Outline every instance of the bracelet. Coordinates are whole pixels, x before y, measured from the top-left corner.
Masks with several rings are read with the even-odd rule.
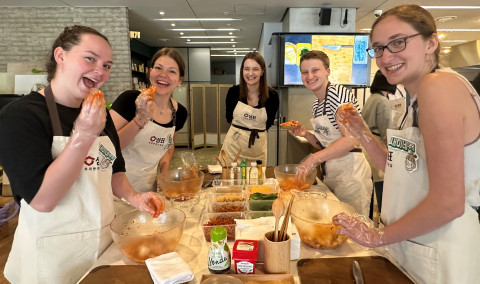
[[[136,122],[138,121],[134,118],[133,120],[138,127],[139,129],[143,129],[144,126],[141,126],[139,122]]]

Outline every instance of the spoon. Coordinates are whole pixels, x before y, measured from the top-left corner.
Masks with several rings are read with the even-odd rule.
[[[278,198],[274,200],[272,206],[272,211],[275,217],[275,221],[274,238],[274,242],[277,242],[278,240],[278,226],[280,217],[283,215],[285,207],[283,200],[279,198]]]
[[[226,154],[226,153],[222,148],[221,152],[221,156],[224,161],[225,165],[228,166]]]

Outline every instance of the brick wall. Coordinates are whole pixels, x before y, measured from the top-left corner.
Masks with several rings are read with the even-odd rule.
[[[56,37],[60,34],[64,27],[76,24],[93,27],[103,34],[107,36],[112,46],[114,63],[109,81],[102,88],[107,101],[112,101],[122,92],[131,88],[131,66],[128,11],[127,7],[83,8],[61,7],[1,7],[0,12],[0,72],[7,72],[7,62],[32,62],[45,61],[48,53]]]

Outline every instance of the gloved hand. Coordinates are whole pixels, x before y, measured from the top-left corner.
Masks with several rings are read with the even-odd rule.
[[[298,167],[298,169],[296,173],[296,179],[300,181],[305,181],[306,176],[307,174],[321,163],[323,162],[323,161],[317,158],[315,154],[310,154],[304,158],[300,163]]]
[[[164,212],[164,208],[165,208],[163,199],[157,194],[153,192],[146,192],[144,193],[137,193],[130,198],[129,202],[136,208],[140,210],[145,211],[151,214],[155,218]]]
[[[142,90],[142,91],[135,101],[136,107],[136,115],[134,119],[141,129],[142,127],[150,120],[152,119],[151,108],[154,101],[153,95],[155,94],[156,88],[155,86],[152,86],[147,89]]]
[[[106,105],[103,93],[97,89],[91,89],[90,93],[85,99],[82,104],[81,112],[75,121],[68,145],[75,148],[86,142],[91,143],[93,139],[97,137],[105,127],[106,119]]]
[[[306,136],[308,132],[304,126],[299,123],[299,128],[292,130],[290,130],[291,133],[296,136],[306,137]]]
[[[367,135],[370,131],[367,125],[364,121],[360,114],[357,112],[356,108],[348,107],[341,108],[341,106],[337,112],[336,119],[340,127],[345,129],[347,133],[346,132],[346,137],[350,136],[354,138],[359,140],[364,139],[368,142],[370,139]]]
[[[358,243],[364,246],[372,248],[387,245],[383,230],[369,226],[356,217],[350,216],[344,213],[340,213],[332,218],[334,224],[342,226],[337,232],[346,235],[353,240]]]

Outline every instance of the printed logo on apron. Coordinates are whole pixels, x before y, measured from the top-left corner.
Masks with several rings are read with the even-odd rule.
[[[115,161],[116,157],[116,156],[111,153],[104,145],[100,143],[99,146],[99,151],[100,157],[97,157],[87,156],[84,161],[84,171],[94,171],[103,170],[103,171],[107,170],[110,165]]]
[[[150,139],[149,144],[151,144],[157,146],[163,147],[164,150],[166,150],[170,148],[173,144],[173,138],[171,134],[170,133],[166,136],[168,137],[161,137],[151,136]]]
[[[393,136],[392,136],[388,146],[394,149],[396,149],[407,153],[405,160],[405,167],[408,172],[411,173],[417,170],[417,163],[418,157],[417,152],[417,148],[415,143],[405,139],[399,137]]]
[[[329,137],[330,135],[330,129],[328,127],[321,125],[316,124],[314,128],[314,131],[320,135],[325,137]]]
[[[244,113],[243,118],[247,120],[252,121],[252,120],[255,121],[256,119],[256,115],[253,115],[248,113]]]

